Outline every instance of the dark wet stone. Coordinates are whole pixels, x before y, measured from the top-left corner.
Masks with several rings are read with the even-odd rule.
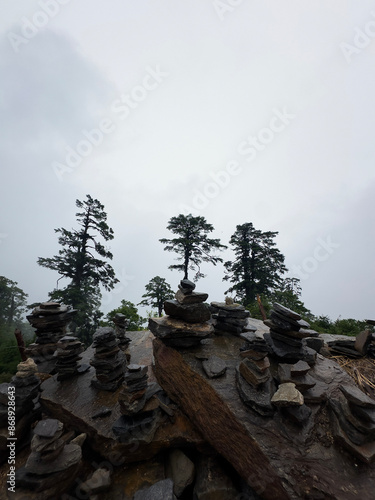
[[[25,467],[28,472],[33,474],[42,475],[49,474],[65,470],[74,465],[80,462],[82,455],[81,447],[74,444],[67,444],[63,449],[60,455],[54,460],[45,462],[41,462],[39,458],[39,454],[32,452],[26,463]]]
[[[333,345],[334,346],[330,346],[330,351],[335,354],[345,355],[349,357],[358,358],[364,357],[358,351],[345,347]]]
[[[160,423],[160,410],[156,410],[152,411],[144,412],[131,416],[123,415],[117,420],[115,422],[112,427],[113,432],[119,441],[123,443],[136,442],[140,441],[147,442],[151,442]]]
[[[370,441],[369,436],[360,432],[345,418],[344,411],[343,407],[339,400],[333,398],[328,400],[330,406],[339,422],[340,426],[352,443],[357,444],[355,445],[360,446]]]
[[[196,288],[196,284],[191,281],[185,278],[186,279],[181,280],[179,284],[181,288],[188,290],[191,292]]]
[[[202,457],[197,464],[196,481],[194,488],[194,498],[205,500],[238,500],[242,497],[235,488],[231,479],[216,457]]]
[[[182,346],[190,347],[199,344],[201,340],[209,336],[214,331],[213,326],[207,323],[201,324],[195,324],[187,323],[165,316],[161,318],[149,318],[149,328],[154,335],[162,340],[169,345],[175,347]]]
[[[287,416],[287,418],[294,422],[295,423],[302,426],[303,424],[307,422],[311,415],[312,411],[306,404],[301,405],[303,406],[291,406],[285,407],[282,409],[282,413]]]
[[[167,477],[171,478],[173,482],[173,490],[177,497],[180,497],[188,485],[189,486],[194,480],[195,472],[195,468],[194,464],[182,451],[178,449],[174,449],[169,453],[167,463],[166,469],[166,473]]]
[[[345,385],[340,385],[339,387],[342,392],[346,398],[349,402],[358,406],[375,409],[375,400],[371,398],[362,392],[359,388],[355,386]]]
[[[279,313],[272,309],[270,311],[270,319],[275,323],[281,328],[284,329],[295,330],[299,330],[300,326],[297,321],[283,315]]]
[[[217,330],[221,332],[227,332],[232,334],[238,336],[242,333],[243,327],[241,326],[236,326],[222,322],[218,322],[213,326],[215,326],[215,330]]]
[[[18,489],[22,488],[34,492],[41,492],[44,494],[47,490],[50,499],[56,499],[61,497],[62,493],[68,489],[75,480],[78,472],[79,472],[79,463],[73,465],[66,470],[47,475],[42,475],[32,474],[27,471],[25,467],[19,468],[16,471],[16,476],[15,481]],[[22,496],[23,499],[30,498],[27,496]]]
[[[93,419],[107,417],[112,414],[112,409],[111,409],[107,407],[103,407],[90,417]]]
[[[209,378],[214,378],[219,377],[225,374],[227,367],[225,361],[218,357],[214,355],[208,358],[208,360],[203,361],[202,364],[204,370],[206,374]]]
[[[110,327],[99,327],[93,336],[93,347],[95,347],[100,344],[104,344],[114,339],[116,339],[116,335],[114,330]]]
[[[291,376],[291,369],[293,365],[287,364],[279,364],[278,369],[278,374],[280,383],[286,383],[290,382],[295,384],[297,389],[301,392],[303,392],[315,386],[316,382],[311,376],[307,374],[303,375],[299,375]]]
[[[300,328],[307,329],[311,328],[310,327],[310,324],[306,321],[302,319],[300,320],[298,320],[297,323],[298,324]]]
[[[368,348],[369,345],[372,340],[372,332],[369,330],[365,330],[358,334],[355,341],[354,347],[357,351],[363,355],[366,355]]]
[[[183,293],[183,291],[179,289],[175,294],[175,298],[179,303],[183,305],[187,305],[201,303],[206,301],[208,297],[208,293],[192,292],[188,294]]]
[[[217,323],[223,323],[227,325],[233,325],[231,326],[241,327],[242,330],[247,323],[247,319],[245,319],[222,317],[219,314],[217,318]]]
[[[170,479],[166,479],[156,483],[150,487],[139,491],[134,495],[133,500],[177,500],[173,492],[173,481]]]
[[[264,338],[268,344],[271,350],[271,353],[282,361],[294,363],[298,362],[300,360],[304,360],[310,365],[315,364],[317,352],[305,346],[299,348],[295,346],[291,346],[284,343],[276,340],[272,338],[270,334],[265,333]]]
[[[320,352],[320,350],[324,345],[324,343],[323,339],[316,337],[308,337],[303,340],[303,342],[304,344],[309,347],[313,349],[318,352]]]
[[[375,441],[359,446],[354,444],[341,427],[337,418],[334,414],[333,417],[333,433],[336,441],[341,445],[348,450],[351,455],[357,457],[362,461],[368,464],[372,463],[375,459]]]
[[[369,436],[370,440],[375,440],[375,424],[370,422],[364,421],[353,414],[349,405],[348,401],[343,397],[340,401],[341,408],[344,415],[347,420],[360,432]]]
[[[261,360],[267,357],[267,351],[258,351],[254,349],[243,349],[245,350],[240,350],[240,357],[243,358],[248,358],[254,360]]]
[[[292,376],[298,376],[308,374],[306,373],[310,370],[310,366],[304,361],[300,360],[295,364],[290,367],[290,371]]]
[[[77,374],[82,374],[86,372],[90,369],[90,365],[88,364],[83,363],[80,365],[78,365],[77,370]]]
[[[241,361],[239,365],[239,370],[242,376],[247,382],[255,387],[265,383],[270,377],[270,373],[268,369],[263,373],[261,373],[253,366],[252,360],[246,358]]]
[[[375,424],[375,409],[367,408],[365,408],[349,402],[349,406],[353,414],[364,421],[370,423]]]
[[[63,423],[56,419],[46,419],[44,420],[39,421],[34,430],[34,434],[35,434],[41,437],[45,437],[49,438],[54,436],[55,434],[63,429]]]
[[[164,303],[164,309],[165,313],[173,318],[179,319],[191,323],[203,323],[207,321],[211,318],[211,313],[208,304],[202,303],[192,304],[188,305],[184,305],[180,304],[177,300],[166,300]]]
[[[295,339],[297,338],[290,337],[286,334],[282,334],[271,330],[270,333],[271,337],[275,340],[293,346],[300,348],[302,347],[302,341],[299,339]]]
[[[140,367],[135,370],[130,370],[128,366],[128,370],[125,375],[125,381],[128,383],[132,381],[136,381],[145,377],[147,377],[148,370],[147,366],[136,365]],[[135,365],[131,365],[129,366],[133,366]]]
[[[277,312],[288,318],[295,319],[293,320],[298,320],[302,319],[300,315],[299,314],[284,306],[274,301],[273,305],[273,309]]]
[[[245,405],[251,408],[259,414],[266,417],[274,415],[275,409],[271,403],[271,399],[274,392],[274,387],[271,378],[265,383],[256,388],[249,384],[242,376],[238,368],[236,370],[236,384],[241,399]]]

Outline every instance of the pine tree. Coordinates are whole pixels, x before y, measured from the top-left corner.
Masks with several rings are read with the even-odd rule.
[[[99,287],[101,285],[107,290],[111,290],[118,281],[112,267],[107,261],[113,258],[112,254],[99,239],[106,241],[113,240],[113,231],[107,224],[107,215],[102,204],[97,200],[88,195],[85,201],[76,200],[76,205],[80,211],[76,213],[79,229],[69,231],[63,228],[55,229],[55,232],[60,234],[58,241],[62,247],[59,251],[59,255],[49,258],[38,258],[38,265],[59,272],[60,278],[67,278],[72,281],[63,289],[54,291],[49,294],[52,300],[60,300],[78,310],[75,320],[79,329],[79,336],[86,344],[90,342],[93,333],[98,325],[99,319],[102,314],[99,311],[101,295]]]
[[[170,286],[165,279],[158,276],[152,278],[149,283],[145,287],[147,292],[142,296],[143,300],[137,305],[141,305],[155,307],[158,309],[158,314],[160,318],[162,315],[163,307],[165,300],[172,299],[174,298],[174,294]]]
[[[172,217],[169,221],[167,229],[179,237],[171,239],[164,238],[158,241],[166,245],[163,250],[176,252],[178,255],[177,260],[182,261],[182,264],[169,265],[169,269],[183,271],[184,275],[184,279],[188,279],[188,269],[195,271],[194,281],[206,276],[200,270],[200,262],[208,262],[215,265],[219,262],[223,262],[222,258],[210,254],[214,250],[221,250],[227,248],[226,246],[221,244],[219,239],[210,239],[207,235],[214,230],[213,226],[206,221],[204,217],[200,216],[195,217],[190,214],[186,215],[181,214],[176,217]]]
[[[223,279],[234,284],[225,293],[235,293],[237,300],[240,300],[245,305],[252,303],[258,294],[268,296],[275,290],[279,288],[283,281],[282,276],[287,270],[284,264],[284,257],[276,247],[274,239],[279,232],[263,232],[254,228],[252,223],[246,223],[241,225],[237,225],[235,233],[231,237],[230,242],[236,257],[234,261],[228,261],[224,264],[227,273]]]

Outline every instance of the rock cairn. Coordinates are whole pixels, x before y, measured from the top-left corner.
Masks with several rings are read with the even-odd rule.
[[[329,351],[333,354],[338,355],[344,355],[353,358],[360,358],[364,355],[355,348],[356,338],[354,337],[348,337],[344,338],[344,336],[340,336],[338,339],[334,339],[327,342],[329,347]]]
[[[148,378],[148,367],[141,365],[131,364],[128,365],[124,383],[118,397],[121,413],[124,415],[132,415],[138,413],[142,410],[146,402],[146,393]]]
[[[12,377],[10,383],[6,383],[0,384],[0,427],[7,424],[8,406],[8,398],[10,393],[14,394],[15,400],[16,425],[22,416],[27,414],[30,418],[40,412],[40,406],[38,402],[39,392],[41,381],[36,375],[38,368],[34,361],[30,357],[27,360],[18,364],[16,375]],[[14,391],[9,390],[10,386],[14,386]]]
[[[227,297],[225,302],[211,302],[210,307],[212,314],[212,318],[216,320],[214,326],[216,333],[228,332],[238,336],[243,332],[246,331],[247,320],[250,316],[250,312],[241,305],[233,302],[233,300]]]
[[[89,370],[89,365],[79,365],[78,361],[82,359],[79,355],[84,351],[84,345],[75,336],[65,336],[61,338],[57,344],[57,349],[54,354],[57,358],[56,366],[57,376],[57,380],[61,381]]]
[[[63,425],[61,422],[55,419],[46,419],[38,422],[34,430],[34,435],[31,442],[31,453],[24,467],[16,471],[16,483],[18,487],[40,492],[51,489],[51,498],[61,494],[61,492],[66,490],[66,486],[73,482],[78,472],[82,456],[81,447],[75,443],[65,444],[74,436],[73,432],[64,434]]]
[[[310,326],[307,322],[303,320],[299,314],[275,302],[270,313],[270,319],[264,320],[264,322],[270,329],[270,333],[263,335],[271,350],[271,355],[275,357],[280,361],[295,363],[301,360],[305,361],[311,366],[316,362],[317,351],[308,346],[306,339],[320,336],[315,330],[309,330]]]
[[[371,463],[375,458],[375,400],[369,397],[361,391],[358,387],[350,385],[341,385],[340,389],[342,393],[338,398],[333,398],[329,400],[330,406],[332,410],[332,414],[335,439],[354,456],[367,463]]]
[[[122,383],[124,379],[124,375],[126,368],[126,358],[118,346],[118,341],[115,333],[113,329],[109,327],[101,327],[94,333],[92,346],[95,348],[95,354],[89,363],[96,368],[96,377],[91,382],[93,386],[100,390],[115,391]]]
[[[236,382],[240,397],[245,404],[263,416],[273,416],[275,409],[271,403],[272,396],[275,391],[274,382],[269,370],[270,364],[268,356],[269,348],[264,340],[254,336],[254,340],[246,342],[240,353],[242,360],[239,364],[236,370]]]
[[[126,336],[126,328],[128,324],[128,320],[127,320],[125,315],[120,313],[118,313],[114,316],[113,321],[115,325],[115,329],[119,347],[124,351],[128,348],[129,344],[132,340]]]
[[[375,335],[371,330],[366,329],[357,335],[355,340],[354,347],[358,352],[364,356],[367,355],[375,359]],[[375,321],[369,320],[365,320],[370,324],[375,324]]]
[[[56,302],[45,302],[36,307],[27,318],[32,327],[36,329],[36,336],[35,343],[29,345],[25,352],[30,357],[32,357],[39,367],[40,372],[55,374],[55,364],[57,360],[54,354],[57,342],[67,333],[68,327],[77,311]]]
[[[199,345],[200,341],[213,333],[213,326],[208,322],[211,318],[210,308],[205,302],[209,295],[205,293],[194,292],[195,284],[185,278],[180,282],[178,291],[175,296],[175,300],[167,300],[164,304],[164,310],[167,316],[160,318],[149,318],[149,328],[152,333],[163,341],[166,345],[177,348],[184,348]]]

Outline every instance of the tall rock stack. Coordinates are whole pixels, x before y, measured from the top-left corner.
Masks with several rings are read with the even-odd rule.
[[[337,441],[352,454],[362,461],[368,463],[372,463],[375,459],[375,400],[369,397],[361,391],[357,386],[341,385],[340,389],[342,393],[338,398],[330,399],[329,401],[332,411],[332,415],[334,427],[334,436]]]
[[[120,313],[118,313],[114,316],[113,320],[115,327],[116,335],[119,343],[118,344],[120,348],[124,351],[128,348],[129,344],[132,340],[126,336],[126,328],[128,324],[128,320],[127,320],[125,315]]]
[[[69,324],[72,320],[77,311],[69,308],[67,306],[54,302],[45,302],[36,307],[27,318],[32,327],[36,328],[36,336],[35,343],[29,345],[25,351],[28,356],[33,358],[38,366],[40,372],[55,374],[56,357],[53,355],[56,349],[56,345],[60,338],[64,336],[67,332]]]
[[[250,316],[250,312],[242,305],[234,303],[232,299],[226,298],[226,302],[211,302],[211,307],[212,316],[216,321],[214,325],[216,333],[227,332],[237,336],[246,330],[247,320]]]
[[[160,318],[149,318],[149,328],[152,333],[163,341],[166,345],[177,348],[193,347],[199,345],[200,341],[213,333],[213,326],[207,322],[211,319],[211,314],[209,306],[205,302],[209,295],[205,293],[194,292],[195,284],[185,278],[180,282],[178,291],[175,296],[175,300],[167,300],[164,304],[164,310],[167,316]]]
[[[61,381],[84,372],[90,367],[87,365],[82,366],[78,365],[78,361],[83,358],[79,356],[84,350],[84,345],[75,336],[67,336],[62,337],[57,344],[57,349],[54,355],[57,357],[56,370],[58,374],[57,376],[57,380]]]
[[[131,364],[128,365],[122,389],[119,394],[118,399],[122,415],[132,415],[140,412],[146,404],[146,393],[148,377],[148,366]]]
[[[46,419],[38,422],[34,430],[34,435],[31,442],[31,453],[24,467],[16,471],[16,481],[17,487],[43,493],[43,498],[47,498],[44,496],[47,490],[50,495],[48,498],[57,498],[71,485],[78,473],[81,461],[82,455],[81,447],[75,443],[66,444],[66,441],[73,437],[74,433],[63,434],[63,425],[60,421],[53,419]]]
[[[115,391],[122,383],[124,379],[124,375],[126,368],[126,360],[125,356],[118,346],[118,341],[115,333],[113,329],[109,327],[101,327],[94,333],[92,346],[95,348],[95,354],[89,363],[96,368],[96,377],[91,382],[93,386],[100,390]]]
[[[311,366],[315,363],[317,352],[306,345],[306,339],[318,337],[319,333],[309,329],[310,325],[302,319],[299,314],[275,302],[270,313],[270,319],[263,321],[270,329],[270,333],[263,335],[271,350],[271,354],[280,361],[291,363],[296,363],[300,360],[304,360]]]

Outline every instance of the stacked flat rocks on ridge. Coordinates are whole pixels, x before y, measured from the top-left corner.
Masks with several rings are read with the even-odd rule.
[[[18,364],[16,375],[12,377],[10,383],[4,383],[0,384],[0,428],[8,422],[8,409],[9,387],[14,385],[16,424],[17,424],[23,415],[28,414],[30,417],[38,412],[40,407],[38,400],[41,381],[36,375],[38,368],[34,361],[30,357],[27,360]]]
[[[36,336],[35,343],[29,345],[25,351],[28,356],[33,358],[35,362],[39,365],[39,372],[55,374],[55,365],[57,360],[54,354],[57,342],[67,333],[69,324],[73,319],[77,311],[56,302],[45,302],[36,307],[27,318],[32,327],[36,329]]]
[[[119,347],[124,351],[128,348],[129,344],[132,340],[126,336],[126,328],[128,324],[128,320],[127,320],[125,315],[120,313],[118,313],[114,316],[113,321],[115,325],[115,329]]]
[[[355,340],[354,347],[360,354],[365,355],[368,353],[369,348],[372,343],[372,339],[373,333],[369,330],[364,330],[357,335]]]
[[[81,446],[74,444],[66,444],[67,440],[74,436],[74,432],[64,434],[63,425],[61,422],[55,419],[46,419],[38,422],[34,430],[34,435],[31,442],[31,453],[24,467],[16,471],[16,483],[18,487],[32,490],[37,492],[52,489],[50,499],[61,494],[66,486],[73,482],[78,472],[82,456]]]
[[[122,351],[120,351],[114,330],[109,327],[101,327],[94,333],[92,346],[95,348],[95,354],[89,363],[96,368],[96,377],[91,382],[93,386],[101,390],[114,391],[121,385],[124,379],[124,372],[126,368],[126,359]]]
[[[250,316],[249,310],[248,312],[243,305],[237,304],[227,300],[226,302],[211,302],[211,310],[213,317],[216,321],[214,326],[216,332],[228,332],[239,336],[246,328],[247,320]]]
[[[328,342],[329,349],[331,353],[338,355],[343,355],[354,358],[360,358],[364,355],[358,351],[355,347],[356,339],[355,337],[347,337],[346,339],[342,338],[336,340],[336,339]]]
[[[302,319],[299,314],[275,302],[270,313],[270,319],[264,320],[264,322],[270,329],[270,333],[263,335],[271,350],[271,354],[280,361],[291,363],[295,363],[300,360],[304,360],[310,365],[315,364],[317,352],[306,345],[306,339],[318,337],[319,333],[309,329],[310,325]]]
[[[142,410],[146,402],[146,393],[148,377],[148,366],[129,364],[125,376],[125,380],[123,383],[122,388],[119,394],[118,399],[122,415],[132,415],[137,413]]]
[[[80,366],[79,367],[78,362],[81,358],[79,355],[84,351],[84,346],[75,336],[63,336],[57,344],[57,349],[54,355],[57,357],[56,370],[58,374],[56,379],[61,381],[88,370],[90,365]]]
[[[341,385],[340,389],[342,393],[339,397],[330,399],[329,401],[332,412],[335,439],[354,456],[367,463],[372,463],[375,459],[375,400],[369,397],[361,391],[358,387],[350,385]]]
[[[163,341],[167,345],[178,348],[190,347],[198,345],[200,341],[213,333],[213,326],[207,322],[211,319],[210,307],[204,301],[208,298],[208,294],[202,293],[194,292],[195,284],[186,279],[180,281],[179,289],[175,295],[176,299],[165,301],[164,306],[165,316],[161,318],[149,318],[149,328],[152,333]]]

